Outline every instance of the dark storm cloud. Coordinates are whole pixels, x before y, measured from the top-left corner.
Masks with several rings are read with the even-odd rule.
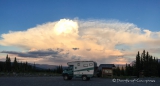
[[[79,48],[71,48],[74,50],[79,50]]]
[[[31,51],[27,53],[29,54],[35,55],[42,56],[55,55],[59,53],[60,52],[52,50],[48,49],[50,50],[44,50],[32,51]]]
[[[3,51],[0,53],[4,53],[17,55],[21,57],[38,57],[34,54],[25,53],[21,52],[11,51]]]
[[[20,57],[29,57],[34,58],[46,56],[54,56],[54,57],[58,55],[60,51],[56,51],[51,49],[46,49],[48,50],[39,50],[35,51],[23,52],[9,51],[3,51],[0,53],[5,53],[17,55]]]

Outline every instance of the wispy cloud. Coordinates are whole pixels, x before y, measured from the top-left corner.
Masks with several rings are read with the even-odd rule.
[[[25,57],[38,58],[46,56],[55,56],[56,57],[60,52],[52,50],[53,49],[48,49],[46,50],[40,50],[34,51],[24,52],[10,51],[3,51],[0,53],[5,53],[12,54],[16,55],[20,57]]]
[[[29,29],[25,31],[10,31],[9,33],[1,35],[0,44],[0,45],[7,46],[15,46],[20,47],[24,49],[29,51],[25,53],[19,52],[2,51],[2,53],[8,53],[17,55],[21,57],[42,57],[47,58],[47,56],[51,55],[51,56],[56,54],[62,57],[66,57],[65,60],[59,58],[58,61],[69,61],[74,59],[75,60],[95,60],[100,62],[119,63],[125,63],[129,61],[130,61],[130,56],[134,56],[134,52],[136,54],[138,49],[139,50],[143,48],[146,49],[146,46],[153,48],[154,47],[159,48],[160,38],[160,32],[153,32],[149,30],[143,30],[135,25],[131,23],[126,22],[122,22],[115,20],[111,20],[107,21],[103,20],[77,20],[79,19],[72,20],[66,19],[62,19],[59,21],[46,23]],[[122,49],[115,47],[118,45],[126,45],[121,47]],[[119,56],[125,56],[122,58],[116,58]],[[142,45],[140,49],[138,45]],[[52,50],[48,50],[46,49],[54,49]]]

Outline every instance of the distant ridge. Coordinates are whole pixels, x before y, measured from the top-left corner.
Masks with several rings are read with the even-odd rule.
[[[35,64],[35,66],[36,68],[41,69],[48,69],[52,70],[57,69],[57,67],[60,65],[55,65],[43,64]],[[64,70],[66,67],[66,66],[62,66]],[[30,64],[33,65],[34,65],[34,64]]]
[[[57,65],[53,65],[43,64],[35,64],[36,67],[44,69],[49,69],[53,70],[57,68],[58,66]]]

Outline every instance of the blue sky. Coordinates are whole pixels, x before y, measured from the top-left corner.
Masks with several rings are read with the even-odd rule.
[[[142,31],[144,30],[148,30],[155,34],[154,32],[159,32],[160,30],[160,4],[159,6],[160,2],[159,0],[0,0],[0,31],[1,39],[5,39],[6,38],[1,36],[5,33],[9,35],[9,31],[25,31],[38,25],[42,25],[49,22],[56,22],[60,20],[61,19],[69,19],[73,20],[78,19],[79,22],[84,22],[84,20],[87,24],[90,20],[94,20],[101,24],[104,21],[116,20],[120,24],[124,25],[124,26],[129,23],[132,27],[139,28],[142,30],[141,34],[146,33]],[[25,51],[29,48],[22,49],[24,45],[13,44],[9,43],[6,45],[1,44],[0,46],[0,50],[13,51],[13,50],[17,51]],[[128,47],[125,49],[130,49],[130,45],[121,44]],[[115,46],[116,48],[120,47],[121,48],[124,46]],[[81,28],[77,31],[81,32]],[[134,48],[133,48],[133,50],[139,50]],[[19,47],[14,47],[14,45],[18,46]],[[132,45],[132,47],[137,45],[135,44],[136,45]],[[121,45],[119,44],[114,44],[117,45]],[[141,44],[136,44],[139,45],[143,45]]]
[[[149,29],[153,31],[158,31],[160,28],[160,23],[159,25],[160,19],[160,4],[159,6],[160,2],[159,0],[111,0],[80,0],[82,1],[74,0],[46,0],[48,1],[42,0],[0,0],[0,12],[1,10],[0,19],[0,29],[1,29],[0,33],[7,32],[9,31],[7,30],[25,30],[28,28],[34,27],[35,25],[45,23],[51,21],[56,21],[62,18],[69,18],[73,19],[73,18],[77,17],[81,19],[116,19],[124,22],[128,22],[136,24],[139,27]]]

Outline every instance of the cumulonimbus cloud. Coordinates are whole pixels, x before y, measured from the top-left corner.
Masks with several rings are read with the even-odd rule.
[[[145,45],[150,46],[151,46],[155,44],[160,43],[159,38],[160,40],[160,32],[153,32],[149,30],[143,30],[135,25],[131,23],[121,22],[113,20],[108,21],[102,20],[76,20],[62,19],[60,20],[55,22],[51,22],[36,26],[37,27],[30,28],[25,31],[10,31],[9,33],[1,35],[0,45],[7,46],[15,46],[20,47],[26,50],[31,51],[43,50],[52,48],[53,49],[62,49],[61,55],[64,53],[69,53],[68,58],[69,59],[94,60],[101,61],[98,59],[102,59],[107,58],[107,60],[112,59],[113,59],[113,56],[121,56],[128,55],[129,51],[122,51],[116,48],[117,45],[119,45],[123,44],[129,46],[132,53],[135,48],[136,47],[131,47],[142,43]],[[127,61],[127,58],[120,58],[115,62],[119,62],[118,61],[123,63]],[[111,61],[107,61],[105,62],[109,62]]]

